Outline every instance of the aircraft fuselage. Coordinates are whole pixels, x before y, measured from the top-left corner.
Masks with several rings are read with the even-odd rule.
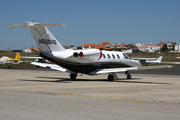
[[[69,70],[78,72],[79,73],[89,74],[91,72],[97,69],[117,68],[122,68],[142,66],[141,65],[138,61],[133,60],[126,54],[122,52],[112,51],[101,51],[97,49],[95,50],[88,50],[89,54],[83,55],[84,50],[70,50],[58,52],[41,52],[40,55],[42,57]],[[76,52],[77,56],[73,54],[75,54]]]

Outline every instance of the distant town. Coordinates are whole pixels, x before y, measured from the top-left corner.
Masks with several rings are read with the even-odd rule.
[[[154,53],[171,52],[180,52],[180,43],[172,42],[163,43],[165,42],[154,43],[144,44],[145,43],[128,44],[123,44],[125,43],[119,44],[115,44],[108,42],[103,42],[100,44],[93,43],[91,44],[87,44],[87,43],[82,46],[74,47],[76,46],[64,46],[64,48],[69,49],[93,49],[108,50],[121,51],[127,53],[137,53],[141,52],[150,53]],[[39,48],[31,48],[33,47],[22,50],[18,51],[21,52],[30,53],[35,52],[39,52]],[[11,50],[16,52],[18,50]]]

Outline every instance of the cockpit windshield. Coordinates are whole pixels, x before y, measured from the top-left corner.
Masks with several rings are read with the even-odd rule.
[[[125,53],[123,53],[124,58],[126,59],[130,59],[131,61],[131,58]]]

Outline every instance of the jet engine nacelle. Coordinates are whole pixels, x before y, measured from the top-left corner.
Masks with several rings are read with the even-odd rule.
[[[99,60],[102,56],[102,52],[98,49],[92,49],[88,50],[85,50],[77,52],[76,52],[73,54],[75,58],[76,57],[80,57],[85,59],[94,60]]]

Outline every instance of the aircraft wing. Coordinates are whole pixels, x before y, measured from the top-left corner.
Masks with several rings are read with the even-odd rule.
[[[138,60],[156,60],[158,58],[133,58],[131,59]]]
[[[158,69],[167,68],[171,68],[175,66],[172,65],[156,65],[152,66],[145,66],[139,67],[140,72],[141,70],[145,70]]]
[[[133,71],[138,70],[138,67],[130,67],[126,68],[116,68],[102,69],[96,69],[96,70],[91,72],[91,73],[88,74],[92,75],[98,74],[109,73],[116,73],[120,72]]]
[[[74,73],[74,72],[66,69],[62,67],[55,64],[47,63],[33,62],[30,64],[42,67],[49,68],[60,71],[64,72],[73,73]]]
[[[44,59],[41,57],[33,57],[25,56],[21,56],[21,58],[25,58],[36,59]]]

